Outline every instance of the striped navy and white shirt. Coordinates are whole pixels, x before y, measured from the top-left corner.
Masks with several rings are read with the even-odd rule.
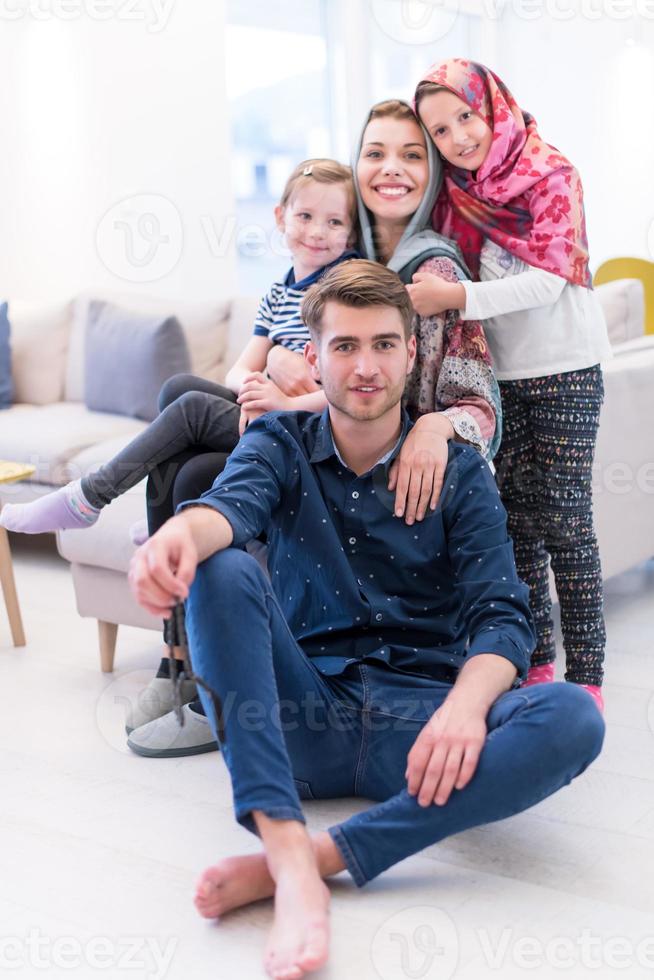
[[[254,335],[268,337],[273,344],[280,344],[295,352],[302,353],[309,338],[309,332],[301,318],[300,311],[301,302],[308,288],[321,278],[330,269],[344,261],[361,257],[355,250],[346,250],[339,258],[296,283],[293,267],[290,269],[283,281],[274,283],[268,293],[262,298],[255,321]]]

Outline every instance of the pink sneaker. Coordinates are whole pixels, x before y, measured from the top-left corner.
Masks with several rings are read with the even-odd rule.
[[[550,683],[554,681],[554,671],[555,667],[553,662],[530,667],[528,673],[526,680],[522,682],[521,687],[525,687],[545,683]]]
[[[601,686],[590,685],[580,684],[582,685],[577,685],[587,691],[594,700],[601,714],[604,714],[604,703]]]

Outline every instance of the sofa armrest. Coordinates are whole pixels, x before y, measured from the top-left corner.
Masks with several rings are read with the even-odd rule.
[[[614,346],[644,336],[645,314],[644,290],[642,282],[636,279],[623,279],[609,282],[596,287],[596,294],[602,307],[606,321],[610,343]]]

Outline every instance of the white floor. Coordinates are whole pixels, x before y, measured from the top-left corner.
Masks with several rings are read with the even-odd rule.
[[[257,842],[232,822],[228,777],[218,753],[181,760],[145,760],[132,755],[125,746],[122,725],[124,698],[139,689],[160,656],[155,633],[125,628],[120,632],[116,674],[107,677],[99,672],[95,624],[77,617],[68,569],[46,539],[13,539],[14,563],[29,646],[14,650],[0,605],[0,971],[11,976],[248,980],[264,976],[259,963],[273,909],[266,901],[211,924],[198,918],[190,900],[198,871],[221,856],[259,848]],[[654,563],[607,583],[606,608],[609,639],[606,686],[608,732],[604,752],[593,768],[566,790],[516,819],[458,836],[408,860],[359,892],[345,874],[333,883],[333,949],[329,967],[315,976],[352,980],[432,980],[535,977],[652,977],[654,962]],[[310,827],[322,829],[349,812],[343,801],[307,805]]]

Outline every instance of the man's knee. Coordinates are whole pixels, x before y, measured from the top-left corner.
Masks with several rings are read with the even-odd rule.
[[[605,731],[604,720],[592,696],[579,685],[572,683],[554,683],[535,686],[529,689],[531,696],[540,696],[545,701],[548,708],[548,741],[552,750],[564,754],[572,752],[577,756],[583,770],[600,754],[603,743]]]
[[[244,590],[264,590],[270,586],[256,559],[245,551],[235,547],[231,547],[215,553],[199,564],[189,597],[191,603],[196,597],[202,601],[208,597],[219,600],[221,607],[234,611],[234,607],[231,603],[232,599],[237,600]]]

